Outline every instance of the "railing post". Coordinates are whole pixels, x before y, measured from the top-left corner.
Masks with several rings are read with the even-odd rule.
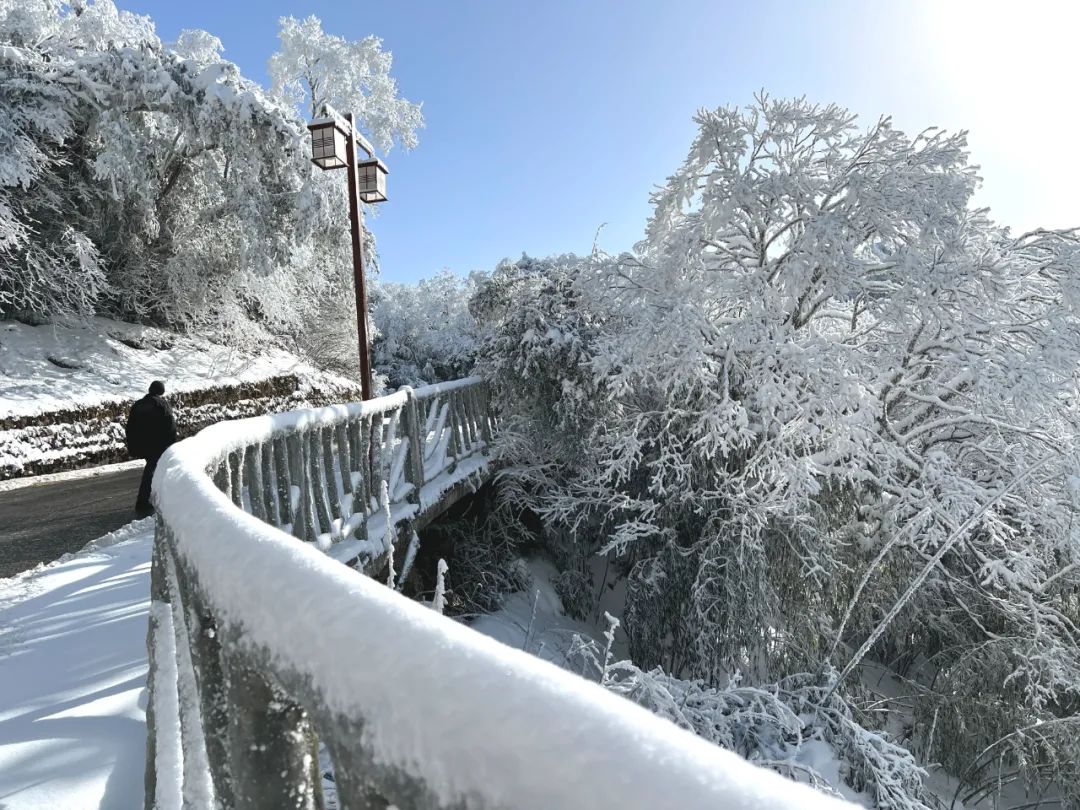
[[[268,679],[266,668],[239,651],[239,640],[228,635],[224,655],[226,679],[225,698],[229,707],[227,746],[233,797],[232,807],[236,810],[261,810],[274,807],[287,807],[291,810],[321,810],[321,785],[317,762],[312,763],[313,732],[306,712]]]
[[[174,542],[166,526],[162,550],[171,606],[177,663],[178,712],[183,750],[182,794],[185,807],[207,806],[215,800],[223,807],[230,807],[230,784],[222,743],[225,725],[223,719],[228,708],[222,697],[219,647],[213,621],[199,599],[182,562],[173,550]]]

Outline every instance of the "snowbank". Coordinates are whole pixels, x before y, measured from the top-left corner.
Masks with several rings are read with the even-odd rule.
[[[553,584],[558,572],[553,564],[542,558],[531,558],[526,561],[532,585],[528,589],[506,595],[499,610],[480,615],[468,622],[469,628],[513,648],[523,650],[570,671],[574,671],[570,655],[575,635],[604,644],[603,633],[606,628],[604,621],[592,621],[595,617],[590,614],[589,621],[576,620],[567,615]]]

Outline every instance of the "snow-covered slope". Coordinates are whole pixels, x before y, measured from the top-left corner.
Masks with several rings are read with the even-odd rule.
[[[11,321],[0,321],[0,479],[53,472],[125,460],[123,427],[131,401],[143,395],[152,379],[164,380],[183,438],[211,422],[359,398],[358,384],[316,368],[295,355],[274,346],[250,353],[195,337],[95,317],[87,322],[37,326]]]
[[[153,328],[93,317],[89,322],[32,326],[16,321],[0,322],[0,417],[35,414],[115,400],[129,400],[143,395],[152,379],[164,380],[170,393],[219,385],[262,380],[282,374],[333,379],[344,385],[351,384],[315,369],[293,354],[270,346],[251,354],[195,336],[184,336]]]

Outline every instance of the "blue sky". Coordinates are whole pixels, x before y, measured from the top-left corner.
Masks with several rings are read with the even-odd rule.
[[[980,199],[1000,221],[1019,227],[1080,225],[1078,161],[1054,158],[1058,141],[1070,143],[1077,126],[1075,46],[1068,38],[1080,22],[1071,4],[1028,1],[1021,6],[955,2],[722,2],[718,0],[550,0],[546,2],[417,0],[349,2],[117,0],[122,8],[152,16],[162,39],[171,40],[184,28],[204,28],[223,40],[226,55],[250,77],[266,83],[266,62],[276,48],[279,16],[320,16],[327,31],[353,40],[374,33],[394,55],[394,74],[404,97],[423,102],[426,124],[415,151],[390,153],[390,198],[370,224],[378,240],[384,278],[409,282],[446,267],[458,272],[491,268],[504,256],[589,250],[601,224],[600,245],[611,252],[627,248],[642,236],[650,190],[680,165],[694,133],[691,117],[698,108],[749,103],[755,90],[846,105],[869,123],[884,112],[909,131],[935,125],[972,130],[971,149],[987,183]]]

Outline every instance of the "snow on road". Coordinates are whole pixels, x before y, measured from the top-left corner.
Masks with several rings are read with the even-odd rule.
[[[147,669],[146,638],[153,520],[137,521],[50,565],[0,582],[0,809],[5,810],[80,810],[94,808],[125,810],[141,806],[145,752],[145,681]]]

